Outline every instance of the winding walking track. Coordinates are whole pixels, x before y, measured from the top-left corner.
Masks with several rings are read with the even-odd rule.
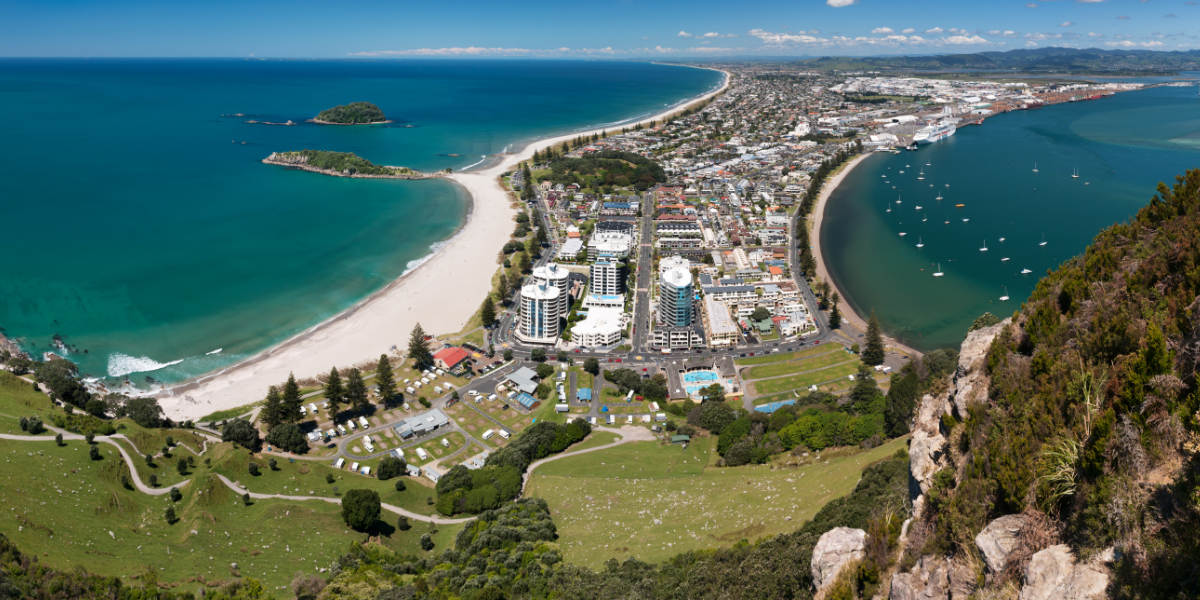
[[[625,443],[653,439],[645,429],[633,427],[622,427],[621,429],[595,428],[595,431],[603,431],[619,435],[621,439],[609,444],[576,451],[563,453],[536,461],[529,466],[523,478],[522,494],[534,469],[545,463],[564,458],[614,447]],[[169,493],[171,488],[152,488],[143,484],[138,474],[135,462],[124,447],[117,440],[124,439],[132,445],[132,441],[121,433],[109,436],[95,436],[94,441],[107,443],[117,448],[132,473],[131,482],[140,492],[154,496],[161,496]],[[248,494],[251,499],[281,499],[297,501],[317,500],[337,504],[341,504],[341,498],[254,493],[247,490],[220,474],[214,474],[229,488],[239,495]],[[439,524],[458,524],[470,521],[473,517],[453,519],[418,514],[399,507],[383,503],[382,508],[396,514],[418,521]],[[27,436],[7,434],[0,434],[0,439],[30,442],[54,442],[56,438],[49,436]],[[52,426],[46,426],[50,431],[62,434],[64,440],[85,440],[84,436],[68,432]],[[189,478],[171,487],[182,488],[193,481]]]

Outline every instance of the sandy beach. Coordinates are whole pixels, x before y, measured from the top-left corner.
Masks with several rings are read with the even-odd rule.
[[[840,299],[838,306],[844,320],[864,333],[867,329],[866,317],[858,313],[846,300],[846,295],[830,276],[823,258],[820,240],[821,227],[827,201],[844,179],[862,162],[871,156],[871,153],[865,153],[853,159],[823,186],[822,192],[814,209],[814,216],[810,237],[817,266],[817,277],[821,280],[828,282],[838,294]],[[922,353],[884,334],[885,344],[900,349],[909,354],[915,356]]]
[[[465,224],[446,245],[426,262],[348,310],[264,352],[221,371],[173,387],[158,395],[166,417],[176,420],[197,419],[215,411],[236,407],[263,399],[269,386],[285,381],[290,372],[301,378],[328,372],[331,367],[350,365],[388,353],[392,346],[405,350],[410,332],[418,322],[431,335],[459,332],[491,291],[491,277],[499,266],[495,258],[514,228],[514,199],[500,186],[499,176],[537,151],[580,136],[604,131],[573,132],[537,141],[479,171],[450,174],[447,178],[462,186],[471,195],[472,210]],[[725,91],[731,79],[727,72],[723,84],[719,89],[640,121],[646,123],[687,108]]]

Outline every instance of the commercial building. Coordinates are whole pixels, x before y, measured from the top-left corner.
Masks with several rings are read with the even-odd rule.
[[[433,409],[427,412],[404,419],[393,427],[403,440],[404,439],[415,436],[419,437],[430,433],[438,429],[448,426],[450,422],[446,415],[439,409]]]
[[[586,319],[576,323],[571,330],[571,341],[581,346],[591,347],[616,345],[620,343],[624,329],[626,317],[625,313],[620,309],[606,308],[592,308],[588,310]]]
[[[520,321],[517,328],[516,337],[522,341],[529,343],[541,343],[552,344],[556,342],[560,331],[560,289],[547,283],[526,285],[521,289],[520,300]]]
[[[564,260],[574,260],[583,248],[583,241],[579,238],[568,238],[563,244],[557,254],[557,258]]]
[[[624,293],[624,281],[621,264],[613,260],[604,260],[593,263],[590,267],[591,294],[618,296]]]
[[[660,295],[658,308],[659,324],[670,327],[684,327],[691,324],[693,316],[693,285],[690,271],[680,268],[672,268],[662,274],[660,284]]]
[[[449,347],[438,351],[433,355],[434,363],[440,368],[447,370],[452,369],[470,357],[470,353],[465,349],[457,347]]]
[[[704,318],[705,332],[711,346],[728,346],[736,344],[738,337],[738,327],[730,315],[727,306],[707,295],[704,300]]]
[[[527,367],[521,367],[505,377],[505,381],[521,392],[531,394],[535,392],[538,385],[536,381],[537,376],[535,372]]]
[[[544,285],[556,287],[559,291],[558,302],[558,315],[564,318],[569,312],[569,284],[570,272],[551,261],[544,266],[535,268],[532,273],[533,283],[537,285]]]

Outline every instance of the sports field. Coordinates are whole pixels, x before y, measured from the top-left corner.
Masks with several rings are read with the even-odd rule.
[[[686,550],[725,547],[744,539],[751,540],[794,530],[830,500],[851,492],[866,465],[890,455],[906,445],[905,437],[868,451],[825,452],[818,462],[816,454],[806,458],[783,455],[772,465],[720,468],[710,465],[715,457],[713,438],[695,438],[688,448],[651,442],[639,442],[559,460],[540,466],[533,474],[525,495],[543,498],[550,504],[567,562],[598,568],[609,558],[624,559],[631,556],[657,563]]]
[[[747,370],[743,375],[743,379],[749,380],[780,376],[810,371],[850,361],[858,362],[858,357],[838,348],[835,351],[795,361],[776,363],[754,367]]]
[[[790,360],[794,360],[825,353],[833,349],[840,349],[844,347],[839,344],[834,343],[830,344],[822,344],[811,347],[804,350],[788,353],[772,354],[737,359],[734,363],[738,366],[748,366],[765,364]]]
[[[788,390],[806,388],[812,385],[825,383],[845,377],[856,372],[858,368],[859,360],[852,360],[826,368],[793,376],[762,380],[749,383],[748,386],[752,386],[757,394],[774,394]]]

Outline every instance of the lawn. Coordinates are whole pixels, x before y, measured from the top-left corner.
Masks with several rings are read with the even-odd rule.
[[[53,405],[50,400],[45,394],[33,390],[32,384],[6,371],[0,370],[0,431],[4,431],[14,434],[22,434],[19,424],[20,417],[39,416],[45,424],[50,424],[48,413],[53,410]],[[53,433],[45,433],[41,435],[53,435]]]
[[[159,453],[167,444],[166,437],[172,437],[175,444],[184,446],[188,449],[172,449],[172,454],[189,455],[198,455],[203,450],[205,439],[194,430],[184,429],[146,429],[130,419],[126,418],[114,421],[114,426],[118,429],[118,433],[125,435],[133,444],[136,448],[136,454],[142,455]]]
[[[820,460],[783,455],[772,465],[720,468],[708,466],[713,438],[696,438],[688,448],[654,442],[639,442],[547,463],[533,473],[525,495],[545,498],[552,511],[566,562],[600,569],[608,558],[624,559],[630,557],[657,564],[683,551],[731,546],[744,538],[750,541],[795,530],[829,501],[852,491],[865,467],[906,447],[904,437],[868,451],[847,450],[842,453],[827,453]]]
[[[783,393],[769,396],[757,397],[752,401],[755,406],[759,406],[778,401],[794,400],[798,398],[795,392],[790,391]]]
[[[203,423],[209,423],[226,420],[246,414],[263,402],[257,401],[252,403],[230,409],[214,412],[196,421]]]
[[[836,351],[814,356],[795,362],[776,363],[750,368],[743,375],[744,380],[760,379],[804,372],[823,368],[847,361],[856,361],[857,357],[838,348]]]
[[[610,444],[620,439],[620,435],[614,433],[602,431],[595,431],[586,439],[568,448],[565,452],[573,452],[599,446]]]
[[[108,444],[101,445],[103,460],[89,460],[83,442],[70,442],[63,448],[44,442],[0,441],[0,501],[10,507],[10,520],[0,524],[0,530],[24,551],[49,565],[64,570],[80,566],[87,570],[121,578],[135,587],[150,566],[159,582],[190,582],[185,589],[196,590],[200,582],[225,580],[238,575],[260,579],[271,593],[280,598],[292,598],[286,587],[298,570],[312,574],[319,567],[327,567],[354,542],[364,540],[366,535],[348,530],[342,522],[338,505],[317,501],[258,500],[247,506],[217,479],[202,478],[182,490],[185,498],[174,505],[179,521],[169,525],[162,515],[171,502],[167,497],[152,497],[122,488],[119,482],[120,455]],[[379,530],[384,544],[401,551],[419,553],[419,537],[429,530],[427,525],[415,522],[408,532],[396,531],[394,514],[384,512],[386,520]],[[451,546],[458,526],[439,526],[434,553]],[[241,570],[235,573],[230,566],[236,562]]]
[[[489,429],[498,430],[497,425],[483,415],[486,414],[496,417],[499,412],[515,412],[515,408],[504,411],[500,410],[500,401],[489,402],[485,400],[479,405],[475,405],[471,402],[460,402],[451,407],[445,409],[446,414],[458,424],[461,428],[469,433],[475,440],[488,446],[489,450],[501,447],[507,442],[497,434],[485,441],[482,434]]]
[[[422,514],[434,514],[434,508],[426,503],[426,497],[433,495],[432,484],[422,478],[405,477],[406,491],[400,492],[395,491],[395,480],[380,481],[373,476],[364,476],[349,470],[352,462],[359,462],[360,466],[372,466],[372,473],[376,472],[379,460],[359,461],[347,460],[343,469],[335,469],[331,466],[334,461],[313,461],[295,460],[277,457],[277,469],[273,471],[268,466],[269,456],[258,455],[251,459],[247,451],[238,449],[226,453],[219,459],[214,459],[211,471],[225,476],[251,492],[269,494],[333,497],[350,489],[363,488],[374,490],[380,494],[381,501]],[[248,464],[251,460],[260,466],[259,476],[249,475]],[[327,483],[326,475],[334,475],[334,483]]]
[[[812,385],[833,381],[857,372],[859,361],[851,359],[851,361],[817,371],[788,377],[758,381],[747,385],[752,385],[758,394],[771,394],[793,389],[807,388]]]
[[[735,361],[735,364],[739,366],[745,366],[765,364],[803,358],[829,352],[830,348],[843,349],[844,347],[839,344],[834,343],[829,345],[824,344],[811,347],[804,350],[788,353],[772,354],[746,358],[741,358]]]

